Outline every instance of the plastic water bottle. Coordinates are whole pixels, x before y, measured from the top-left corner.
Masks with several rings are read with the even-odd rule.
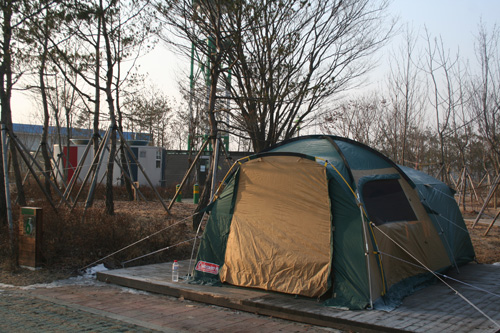
[[[172,266],[172,281],[174,282],[178,282],[179,276],[179,265],[177,260],[174,260],[174,262]]]

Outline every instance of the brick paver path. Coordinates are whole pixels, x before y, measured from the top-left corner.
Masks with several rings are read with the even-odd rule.
[[[309,325],[241,312],[161,295],[146,293],[97,282],[96,283],[26,288],[0,288],[0,332],[80,332],[84,331],[95,332],[148,332],[152,331],[175,332],[207,332],[211,331],[232,332],[342,332],[337,330]]]
[[[0,293],[0,332],[56,332],[67,331],[80,332],[84,331],[101,332],[149,332],[150,330],[142,327],[130,324],[92,313],[75,309],[70,307],[34,297],[24,292],[9,291]]]

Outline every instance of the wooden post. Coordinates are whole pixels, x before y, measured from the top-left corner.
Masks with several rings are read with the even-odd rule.
[[[29,156],[33,162],[35,166],[39,167],[39,170],[43,170],[39,164],[33,158],[29,153],[26,154],[24,153],[29,151],[24,146],[21,141],[20,141],[14,136],[8,136],[14,145],[14,147],[18,152],[35,179],[41,190],[55,211],[57,212],[57,208],[54,203],[49,194],[45,189],[44,185],[41,182],[35,171],[30,164],[27,156]],[[49,179],[50,184],[55,187],[56,191],[62,196],[62,194],[54,183]],[[69,203],[65,200],[63,201],[69,205]]]
[[[170,215],[170,211],[163,200],[155,187],[152,183],[146,172],[135,156],[129,145],[124,137],[122,132],[118,130],[117,132],[124,143],[124,145],[126,149],[129,153],[130,155],[141,171],[144,177],[150,186],[164,208],[169,215]]]
[[[71,208],[71,212],[74,209],[78,202],[80,195],[83,190],[86,183],[91,174],[95,169],[97,163],[101,163],[98,160],[99,158],[104,145],[107,144],[107,138],[109,134],[109,128],[108,128],[103,137],[99,145],[98,149],[93,158],[91,166],[89,168],[78,192]],[[90,141],[87,147],[88,149],[90,146]],[[82,158],[83,162],[85,162],[86,161]],[[72,176],[75,177],[75,174]]]
[[[86,158],[90,149],[92,142],[90,139],[86,147],[82,156],[79,161],[76,169],[65,191],[63,195],[66,199],[70,199],[72,190],[78,179],[84,163],[85,163]],[[70,153],[68,150],[68,155],[69,157]]]
[[[134,184],[133,188],[133,193],[134,201],[139,201],[138,195],[137,194],[139,187],[139,182],[137,181],[132,183]]]
[[[85,210],[91,206],[93,202],[94,197],[94,193],[97,182],[99,172],[104,156],[105,148],[108,144],[113,132],[112,131],[112,127],[111,124],[107,131],[108,134],[106,138],[101,144],[100,149],[101,149],[98,155],[96,156],[99,156],[99,161],[98,159],[97,164],[95,167],[94,172],[89,191],[85,204]],[[94,160],[95,162],[95,158],[94,156]]]
[[[487,206],[492,198],[496,192],[496,191],[499,186],[500,178],[500,173],[495,179],[494,183],[491,188],[489,193],[481,209],[472,225],[472,227],[473,229],[478,222],[485,210],[486,210]]]
[[[25,182],[26,182],[28,177],[30,173],[30,171],[28,170],[25,175],[24,179],[23,179],[22,184],[24,187]],[[34,156],[35,161],[37,157],[40,150],[41,145],[40,144],[37,148],[37,149],[34,155]],[[31,162],[31,166],[33,164],[32,160]]]
[[[493,226],[500,214],[500,209],[495,216],[487,229],[484,234],[485,237],[489,232],[490,230]]]
[[[42,257],[42,241],[43,227],[42,208],[32,207],[21,207],[21,220],[19,224],[19,243],[18,241],[19,249],[19,266],[31,269],[36,269],[41,267]]]

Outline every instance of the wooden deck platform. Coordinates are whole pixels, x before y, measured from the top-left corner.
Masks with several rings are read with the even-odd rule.
[[[229,286],[217,287],[189,284],[183,279],[176,283],[171,281],[171,263],[166,263],[100,272],[96,277],[102,281],[142,290],[159,293],[214,305],[316,325],[361,332],[496,332],[500,330],[500,299],[500,265],[488,265],[470,264],[460,268],[460,274],[451,271],[449,276],[466,284],[447,279],[447,283],[481,310],[490,320],[445,285],[440,283],[427,287],[406,298],[401,306],[390,312],[375,310],[347,311],[324,306],[315,300],[270,292]],[[181,274],[186,275],[190,261],[182,261],[181,266]]]

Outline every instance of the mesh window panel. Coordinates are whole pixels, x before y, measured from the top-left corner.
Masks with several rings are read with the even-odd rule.
[[[380,225],[391,222],[412,221],[418,220],[402,188],[397,179],[385,179],[383,180],[376,180],[368,182],[363,186],[362,194],[366,210],[369,217],[376,225]]]

